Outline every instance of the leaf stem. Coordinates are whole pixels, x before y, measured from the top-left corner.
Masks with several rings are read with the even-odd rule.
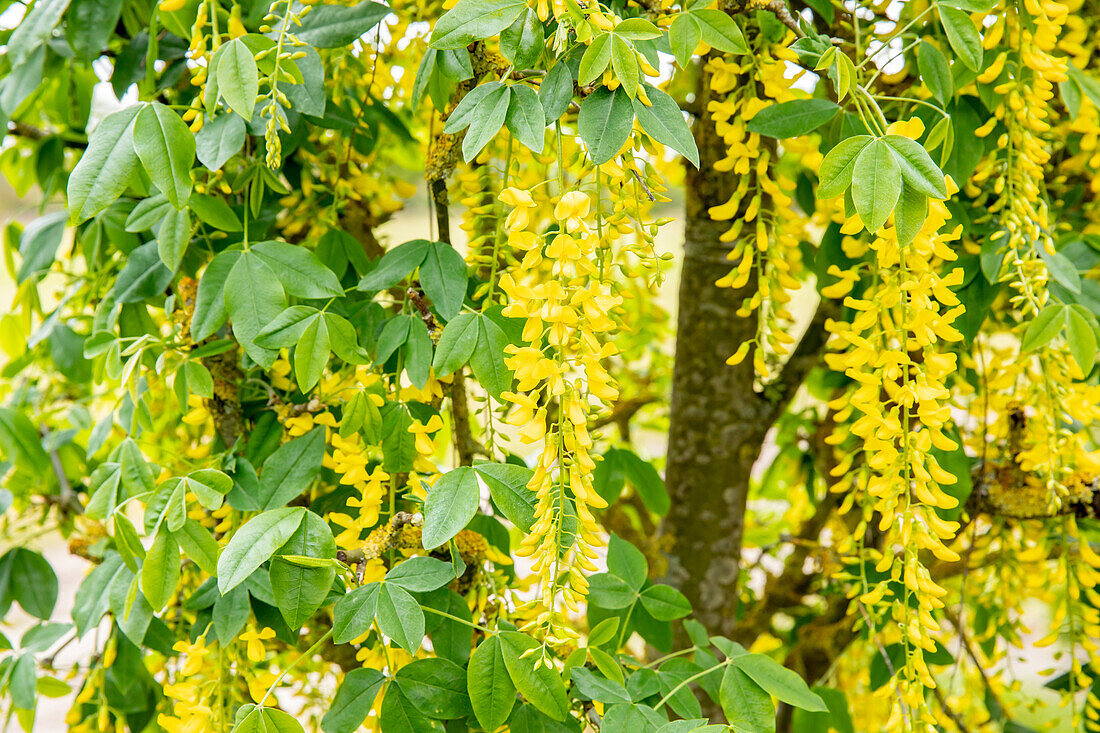
[[[330,628],[325,634],[281,672],[276,679],[268,689],[258,705],[262,707],[265,702],[289,671],[293,669],[299,662],[311,655],[332,636],[333,630]]]

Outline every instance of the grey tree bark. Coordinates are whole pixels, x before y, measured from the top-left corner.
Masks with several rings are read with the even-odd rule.
[[[698,75],[695,107],[701,111],[692,128],[700,153],[700,169],[688,168],[686,180],[686,226],[681,279],[666,480],[672,507],[660,526],[661,544],[669,561],[665,581],[680,589],[692,603],[696,616],[710,633],[734,636],[738,621],[738,581],[744,521],[751,470],[767,434],[811,368],[818,362],[825,338],[825,312],[820,309],[773,386],[764,393],[755,391],[751,359],[737,366],[726,365],[727,358],[756,333],[756,317],[741,318],[735,314],[743,300],[757,291],[754,277],[741,289],[720,288],[715,284],[734,264],[725,258],[731,246],[719,240],[730,224],[711,220],[708,208],[727,202],[738,181],[734,174],[715,172],[713,164],[727,154],[706,105],[712,98],[710,76],[703,67]]]

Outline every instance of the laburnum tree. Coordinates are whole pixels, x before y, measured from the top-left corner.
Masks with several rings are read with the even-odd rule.
[[[0,559],[0,684],[5,725],[34,729],[36,714],[63,704],[70,731],[405,732],[975,731],[1100,730],[1100,453],[1096,442],[1100,235],[1100,4],[1095,0],[461,0],[301,2],[297,0],[6,0],[0,37],[1,172],[40,216],[3,232],[11,299],[0,319],[0,506],[4,531]],[[63,588],[42,549],[64,543],[87,572],[78,587]],[[680,281],[676,341],[658,290],[675,267]],[[682,259],[659,248],[683,226]],[[667,202],[683,190],[683,217]]]

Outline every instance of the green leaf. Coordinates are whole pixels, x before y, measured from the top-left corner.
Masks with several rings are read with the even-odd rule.
[[[230,644],[241,631],[247,621],[250,609],[250,598],[249,593],[245,585],[238,585],[227,593],[218,597],[213,606],[212,613],[212,622],[215,634],[220,644],[224,646]]]
[[[147,554],[133,525],[123,512],[118,512],[110,518],[113,526],[113,534],[116,547],[132,572],[138,572]]]
[[[440,658],[418,659],[401,668],[396,675],[396,681],[408,700],[421,712],[434,719],[449,720],[466,717],[472,713],[471,702],[466,691],[466,672],[452,661]]]
[[[451,564],[431,557],[413,557],[400,562],[386,574],[385,580],[412,592],[429,592],[445,586],[455,577]]]
[[[499,326],[489,318],[479,314],[479,327],[477,344],[470,359],[470,365],[475,377],[490,395],[499,400],[502,393],[508,391],[512,384],[512,373],[505,363],[505,348],[509,343],[507,337]]]
[[[702,38],[702,30],[699,23],[691,13],[680,13],[675,18],[669,30],[669,40],[672,51],[682,69],[687,69],[692,57]]]
[[[382,584],[373,582],[350,591],[336,602],[333,613],[333,638],[335,643],[340,644],[346,643],[361,636],[369,631],[376,615],[378,596]]]
[[[541,154],[544,148],[545,113],[537,93],[527,85],[515,84],[510,87],[511,95],[505,121],[506,126],[515,138],[525,146],[535,152]]]
[[[266,348],[275,349],[293,346],[298,343],[307,327],[320,316],[320,312],[312,306],[299,306],[288,307],[261,330],[254,341],[259,345]]]
[[[183,256],[190,241],[191,229],[191,221],[188,209],[184,208],[178,211],[168,208],[165,212],[157,232],[157,251],[160,258],[169,271],[174,273],[178,268]]]
[[[913,241],[919,232],[927,216],[928,204],[928,196],[915,191],[908,185],[904,185],[895,212],[895,224],[899,244],[906,245]]]
[[[611,33],[611,54],[612,66],[616,78],[625,92],[631,99],[635,98],[640,77],[640,71],[636,55],[632,44],[616,34]]]
[[[249,520],[234,534],[220,556],[218,562],[218,588],[223,595],[245,580],[287,542],[303,520],[306,510],[301,507],[287,507],[263,512]]]
[[[303,729],[300,723],[292,716],[278,709],[254,707],[248,712],[233,729],[232,733],[303,733]]]
[[[590,670],[584,667],[575,667],[570,672],[576,691],[587,698],[605,703],[631,703],[631,698],[625,688],[620,684],[596,675]]]
[[[388,583],[382,583],[378,594],[377,605],[377,619],[381,631],[410,654],[415,654],[424,637],[425,622],[423,612],[414,598],[400,586]]]
[[[1082,282],[1076,264],[1059,251],[1050,255],[1041,244],[1037,248],[1040,255],[1052,277],[1058,284],[1075,294],[1080,294],[1082,289]]]
[[[899,200],[902,188],[902,173],[897,161],[897,157],[886,142],[877,138],[867,145],[859,154],[853,167],[852,196],[856,210],[868,231],[873,233],[878,231],[883,226]]]
[[[306,434],[283,444],[264,461],[257,498],[263,510],[279,508],[306,490],[319,474],[325,450],[325,427],[317,427]]]
[[[139,160],[134,148],[133,137],[134,122],[142,106],[136,105],[107,116],[95,128],[90,136],[88,146],[68,179],[67,198],[71,223],[78,224],[99,213],[116,200],[130,184],[138,170]]]
[[[643,554],[633,544],[612,533],[609,539],[607,561],[608,571],[613,575],[625,581],[628,587],[636,591],[640,590],[646,581],[648,572],[648,564]]]
[[[1071,354],[1083,373],[1087,376],[1091,371],[1096,361],[1097,343],[1095,329],[1092,319],[1083,314],[1077,307],[1071,307],[1067,310],[1066,319],[1066,337]]]
[[[1021,343],[1021,350],[1025,352],[1033,351],[1047,345],[1060,334],[1066,322],[1067,307],[1061,304],[1048,304],[1040,313],[1036,315],[1028,325]]]
[[[547,73],[539,86],[539,98],[545,113],[545,121],[547,125],[561,117],[568,108],[573,96],[573,78],[568,63],[558,62]]]
[[[825,711],[827,708],[821,698],[812,692],[800,676],[766,656],[760,654],[750,653],[733,658],[732,664],[742,671],[768,693],[791,706],[810,711]]]
[[[35,219],[23,231],[19,239],[19,251],[22,261],[15,281],[20,284],[33,275],[47,272],[54,263],[57,250],[61,244],[64,236],[66,216],[65,212],[59,211]]]
[[[660,621],[670,621],[689,615],[692,609],[690,603],[684,595],[670,586],[657,584],[650,586],[641,592],[640,597],[643,607],[656,619]]]
[[[28,614],[44,620],[49,619],[56,604],[59,586],[57,576],[49,562],[40,554],[26,548],[16,547],[8,552],[8,566],[9,580],[8,593]]]
[[[422,533],[422,542],[425,549],[431,550],[447,542],[467,525],[477,511],[479,496],[479,486],[474,470],[469,467],[459,467],[443,475],[429,490],[424,506],[424,523]]]
[[[13,658],[13,660],[5,680],[7,689],[11,697],[13,709],[34,710],[36,702],[36,694],[37,667],[33,653],[23,653]]]
[[[431,245],[428,240],[419,239],[409,241],[387,251],[383,256],[376,267],[362,278],[357,286],[358,290],[371,292],[385,289],[395,285],[408,276],[423,262]]]
[[[286,307],[286,297],[277,277],[270,267],[254,252],[242,252],[225,279],[224,294],[227,311],[232,322],[234,335],[250,358],[262,367],[269,368],[277,356],[277,352],[257,345],[254,340],[264,327],[278,316]]]
[[[917,192],[929,197],[943,200],[948,198],[946,183],[944,174],[933,161],[923,146],[912,139],[897,135],[887,135],[882,139],[895,154],[905,183]]]
[[[479,316],[471,313],[461,313],[448,322],[443,330],[436,348],[432,366],[437,377],[444,377],[462,368],[470,358],[478,341],[481,326]]]
[[[460,49],[477,40],[493,37],[513,23],[527,5],[521,0],[460,0],[457,4],[444,14],[436,23],[431,36],[430,48],[438,49]]]
[[[543,26],[534,8],[525,7],[518,18],[500,34],[500,49],[503,56],[510,61],[515,68],[522,70],[536,65],[543,50],[545,42]]]
[[[692,10],[691,15],[698,25],[700,29],[703,41],[716,50],[736,54],[746,54],[750,52],[741,29],[731,17],[723,11],[711,8],[707,9]]]
[[[949,43],[961,63],[971,70],[976,72],[982,70],[983,48],[980,36],[967,12],[938,3],[937,8],[939,12],[941,21]]]
[[[203,222],[216,230],[227,232],[238,232],[243,231],[243,226],[239,218],[224,200],[215,196],[193,193],[190,200],[190,207],[193,213]],[[228,251],[220,254],[230,254]]]
[[[10,408],[0,407],[0,447],[5,460],[12,461],[17,465],[33,473],[41,474],[50,469],[50,459],[43,447],[38,431],[26,415]]]
[[[478,104],[470,114],[469,128],[462,142],[462,150],[464,161],[470,163],[493,138],[505,123],[510,105],[512,93],[510,87],[501,86],[490,91]]]
[[[322,559],[333,559],[337,553],[332,533],[326,521],[313,512],[307,512],[298,527],[283,546],[277,550],[271,564],[269,575],[277,606],[291,629],[298,629],[305,624],[321,605],[332,587],[336,570],[332,567],[304,567],[278,559],[282,554]]]
[[[182,551],[202,570],[212,576],[216,576],[218,555],[221,548],[210,532],[195,520],[189,518],[178,532],[174,532],[173,536]]]
[[[112,34],[117,26],[121,12],[122,0],[71,0],[66,15],[65,32],[70,46],[79,57],[86,61],[94,61],[106,49]]]
[[[393,680],[386,689],[379,714],[379,729],[389,733],[443,733],[445,729],[442,723],[432,720],[419,711],[406,697],[398,684]]]
[[[119,553],[109,550],[105,554],[101,563],[93,568],[80,584],[75,595],[74,606],[71,614],[80,638],[91,629],[97,627],[99,621],[110,608],[110,604],[108,592],[116,577],[122,572],[128,572]],[[0,567],[11,560],[0,558]],[[0,570],[0,577],[7,571]]]
[[[487,731],[495,731],[507,721],[516,701],[516,690],[505,664],[500,641],[496,636],[489,636],[476,648],[471,656],[467,671],[467,686],[474,714],[479,724]]]
[[[207,168],[213,171],[219,170],[230,158],[241,150],[246,139],[246,126],[239,116],[228,114],[222,114],[205,123],[202,128],[196,135],[196,150],[199,161]]]
[[[316,299],[339,297],[343,296],[343,290],[335,274],[321,263],[314,253],[303,247],[277,241],[264,241],[251,246],[251,250],[275,272],[287,293],[301,298]]]
[[[5,55],[12,67],[18,66],[26,60],[30,54],[48,39],[69,5],[69,0],[37,0],[17,23],[7,40]]]
[[[301,28],[294,31],[299,40],[317,48],[338,48],[348,46],[377,25],[391,11],[388,6],[374,2],[358,2],[350,6],[330,5],[319,5],[312,8],[310,13],[303,18]]]
[[[490,95],[505,87],[500,82],[492,81],[475,87],[464,95],[448,118],[444,128],[444,132],[450,134],[456,133],[471,125],[477,117],[475,114],[480,104]]]
[[[467,283],[467,269],[465,261],[450,245],[440,242],[430,242],[423,260],[420,265],[420,280],[425,293],[437,310],[446,320],[450,320],[459,313],[466,293]]]
[[[770,105],[757,112],[749,122],[747,128],[751,132],[780,139],[796,137],[807,134],[833,119],[840,110],[839,106],[830,100],[813,98],[796,100]]]
[[[177,210],[183,208],[191,194],[192,185],[190,172],[195,156],[196,146],[195,137],[180,117],[173,111],[156,101],[143,106],[134,123],[133,146],[151,180]]]
[[[36,688],[37,692],[45,697],[53,699],[67,697],[73,691],[68,684],[54,677],[41,677],[37,679]]]
[[[165,268],[160,259],[157,242],[148,242],[132,251],[112,290],[114,298],[118,303],[134,303],[161,295],[172,278],[172,272]]]
[[[432,342],[425,323],[420,319],[414,319],[409,322],[408,337],[404,344],[405,361],[404,366],[412,385],[418,389],[423,389],[428,381],[433,354],[432,349]]]
[[[344,675],[331,706],[321,720],[321,728],[324,733],[353,733],[358,730],[367,717],[379,690],[386,677],[378,670],[367,668],[352,669]]]
[[[227,319],[227,309],[224,291],[227,278],[242,253],[231,250],[217,254],[204,271],[199,281],[194,311],[191,322],[191,337],[197,342],[208,338]]]
[[[180,550],[175,540],[167,529],[162,527],[155,537],[141,568],[141,590],[155,612],[164,608],[175,592],[180,576]]]
[[[918,48],[918,67],[922,81],[935,98],[942,104],[946,104],[954,93],[954,83],[948,62],[941,51],[926,40],[922,40]]]
[[[318,382],[328,361],[330,353],[328,330],[324,319],[316,317],[306,326],[295,348],[294,359],[295,377],[301,391],[305,393],[312,389]]]
[[[239,115],[247,122],[251,121],[259,88],[259,76],[256,62],[252,52],[242,38],[235,38],[219,48],[216,54],[216,63],[213,74],[216,83],[208,84],[206,104],[210,108],[218,99],[209,99],[211,91],[223,99],[231,110]]]
[[[1069,63],[1066,70],[1071,80],[1085,97],[1091,101],[1093,105],[1100,109],[1100,82],[1092,76],[1077,68],[1074,64]]]
[[[643,129],[657,142],[672,148],[683,155],[698,169],[699,163],[699,153],[694,138],[679,106],[670,96],[655,87],[647,84],[644,89],[653,106],[647,106],[638,99],[633,100],[634,112]]]
[[[383,327],[375,345],[376,352],[375,357],[375,363],[379,365],[384,364],[407,340],[411,326],[415,323],[416,317],[409,315],[398,315],[388,320]]]
[[[828,733],[833,730],[839,733],[855,733],[854,727],[846,695],[838,690],[821,687],[814,687],[813,691],[821,697],[828,708],[828,712],[811,712],[795,709],[792,716],[792,729],[800,731],[804,730],[808,733]],[[877,653],[875,657],[882,658]]]
[[[589,577],[589,597],[597,606],[610,610],[624,609],[633,606],[638,596],[637,590],[630,587],[625,580],[609,573],[601,573]]]
[[[392,472],[403,472],[412,470],[417,453],[415,447],[415,437],[408,429],[413,423],[412,415],[406,404],[391,404],[386,406],[382,414],[383,471]]]
[[[535,521],[536,495],[527,486],[534,472],[529,468],[512,464],[485,463],[473,466],[473,470],[484,480],[490,490],[493,501],[509,520],[524,532],[529,532]]]
[[[634,118],[633,106],[629,97],[621,86],[612,91],[602,86],[588,96],[581,105],[578,117],[578,129],[582,140],[585,144],[594,163],[598,165],[608,162],[616,155],[629,138]]]
[[[727,665],[723,673],[719,693],[719,701],[726,716],[727,721],[735,731],[746,731],[768,733],[775,730],[775,709],[770,695],[738,668],[732,665]]]
[[[524,658],[523,654],[539,649],[541,644],[531,637],[517,632],[505,631],[498,634],[501,652],[508,672],[517,690],[533,705],[539,710],[555,720],[565,720],[569,709],[569,705],[564,686],[560,677],[554,670],[541,664],[537,650]]]
[[[368,354],[358,343],[358,338],[354,328],[348,320],[330,311],[324,311],[323,316],[329,332],[330,347],[336,356],[347,363],[356,365],[369,364],[371,360]]]

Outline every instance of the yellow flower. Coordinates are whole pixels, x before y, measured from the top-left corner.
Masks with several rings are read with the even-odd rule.
[[[570,191],[562,196],[560,200],[555,206],[554,215],[557,220],[564,223],[567,231],[581,229],[584,225],[584,218],[588,216],[591,204],[589,197],[581,191]]]
[[[266,650],[262,641],[276,637],[275,631],[266,627],[259,631],[248,631],[241,634],[238,638],[242,641],[247,642],[246,653],[249,660],[253,662],[261,662],[265,660],[266,656]]]
[[[425,455],[431,455],[434,451],[434,447],[430,433],[436,432],[442,428],[443,424],[439,415],[433,415],[426,424],[416,420],[409,426],[408,431],[415,435],[415,447],[418,453]]]

